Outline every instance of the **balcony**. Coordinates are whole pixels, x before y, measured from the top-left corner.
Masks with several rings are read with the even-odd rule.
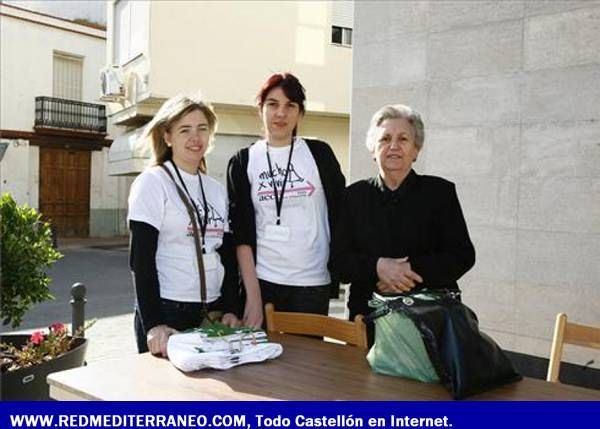
[[[107,126],[106,109],[104,105],[96,104],[64,99],[43,96],[35,97],[36,108],[35,109],[35,128],[44,128],[81,131],[100,134],[106,134]]]

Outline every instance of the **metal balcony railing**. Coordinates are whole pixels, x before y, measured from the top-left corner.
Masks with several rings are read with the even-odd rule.
[[[44,96],[35,97],[36,108],[35,109],[35,127],[46,127],[84,131],[100,133],[106,133],[107,127],[106,109],[104,105],[83,102]]]

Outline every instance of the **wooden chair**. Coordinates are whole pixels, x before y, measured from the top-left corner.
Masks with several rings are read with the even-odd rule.
[[[265,313],[268,331],[283,332],[283,333],[330,337],[364,349],[368,348],[367,342],[366,327],[362,315],[358,315],[353,322],[322,315],[305,313],[283,312],[276,312],[272,303],[265,304]]]
[[[569,322],[567,320],[567,315],[563,313],[558,313],[556,320],[554,333],[547,376],[547,381],[552,382],[558,382],[563,347],[563,343],[600,349],[600,327],[587,326]]]

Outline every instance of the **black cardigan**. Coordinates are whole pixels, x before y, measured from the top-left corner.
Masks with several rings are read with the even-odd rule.
[[[252,249],[256,260],[256,223],[255,212],[251,197],[251,189],[247,172],[249,153],[249,148],[243,148],[230,159],[227,170],[227,184],[229,203],[229,215],[230,223],[236,245],[249,245]],[[328,211],[328,221],[331,234],[333,237],[339,212],[341,198],[345,185],[345,178],[335,155],[328,144],[318,140],[304,139],[316,163],[318,171],[324,190]],[[340,284],[336,281],[332,281],[332,287],[331,296],[337,296]]]
[[[363,180],[352,184],[345,191],[337,227],[333,238],[331,260],[333,270],[343,282],[351,283],[348,305],[351,319],[357,314],[369,314],[368,303],[378,280],[376,264],[379,257],[398,258],[408,256],[412,269],[424,278],[422,287],[458,289],[457,280],[474,265],[475,253],[453,183],[437,177],[418,175],[412,170],[399,188],[393,192],[387,189],[379,177]]]

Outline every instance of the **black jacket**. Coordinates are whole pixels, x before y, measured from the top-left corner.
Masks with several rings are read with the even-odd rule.
[[[251,189],[247,172],[249,153],[249,148],[244,148],[239,151],[230,159],[227,170],[227,186],[229,202],[229,218],[236,245],[250,245],[253,251],[256,260],[256,225],[255,212],[251,197]],[[341,197],[345,186],[345,179],[334,153],[328,144],[318,140],[304,139],[315,161],[323,187],[327,204],[329,225],[332,236],[335,230],[339,211]],[[336,280],[332,286],[332,295],[337,295],[340,286]]]
[[[422,287],[458,289],[457,280],[475,264],[475,253],[457,196],[454,184],[439,177],[421,176],[412,171],[396,191],[388,190],[379,177],[372,178],[354,183],[345,190],[337,227],[333,236],[331,259],[332,269],[342,282],[351,284],[348,306],[352,320],[356,314],[369,314],[368,303],[378,280],[376,264],[379,257],[398,258],[408,256],[413,270],[424,279]]]

